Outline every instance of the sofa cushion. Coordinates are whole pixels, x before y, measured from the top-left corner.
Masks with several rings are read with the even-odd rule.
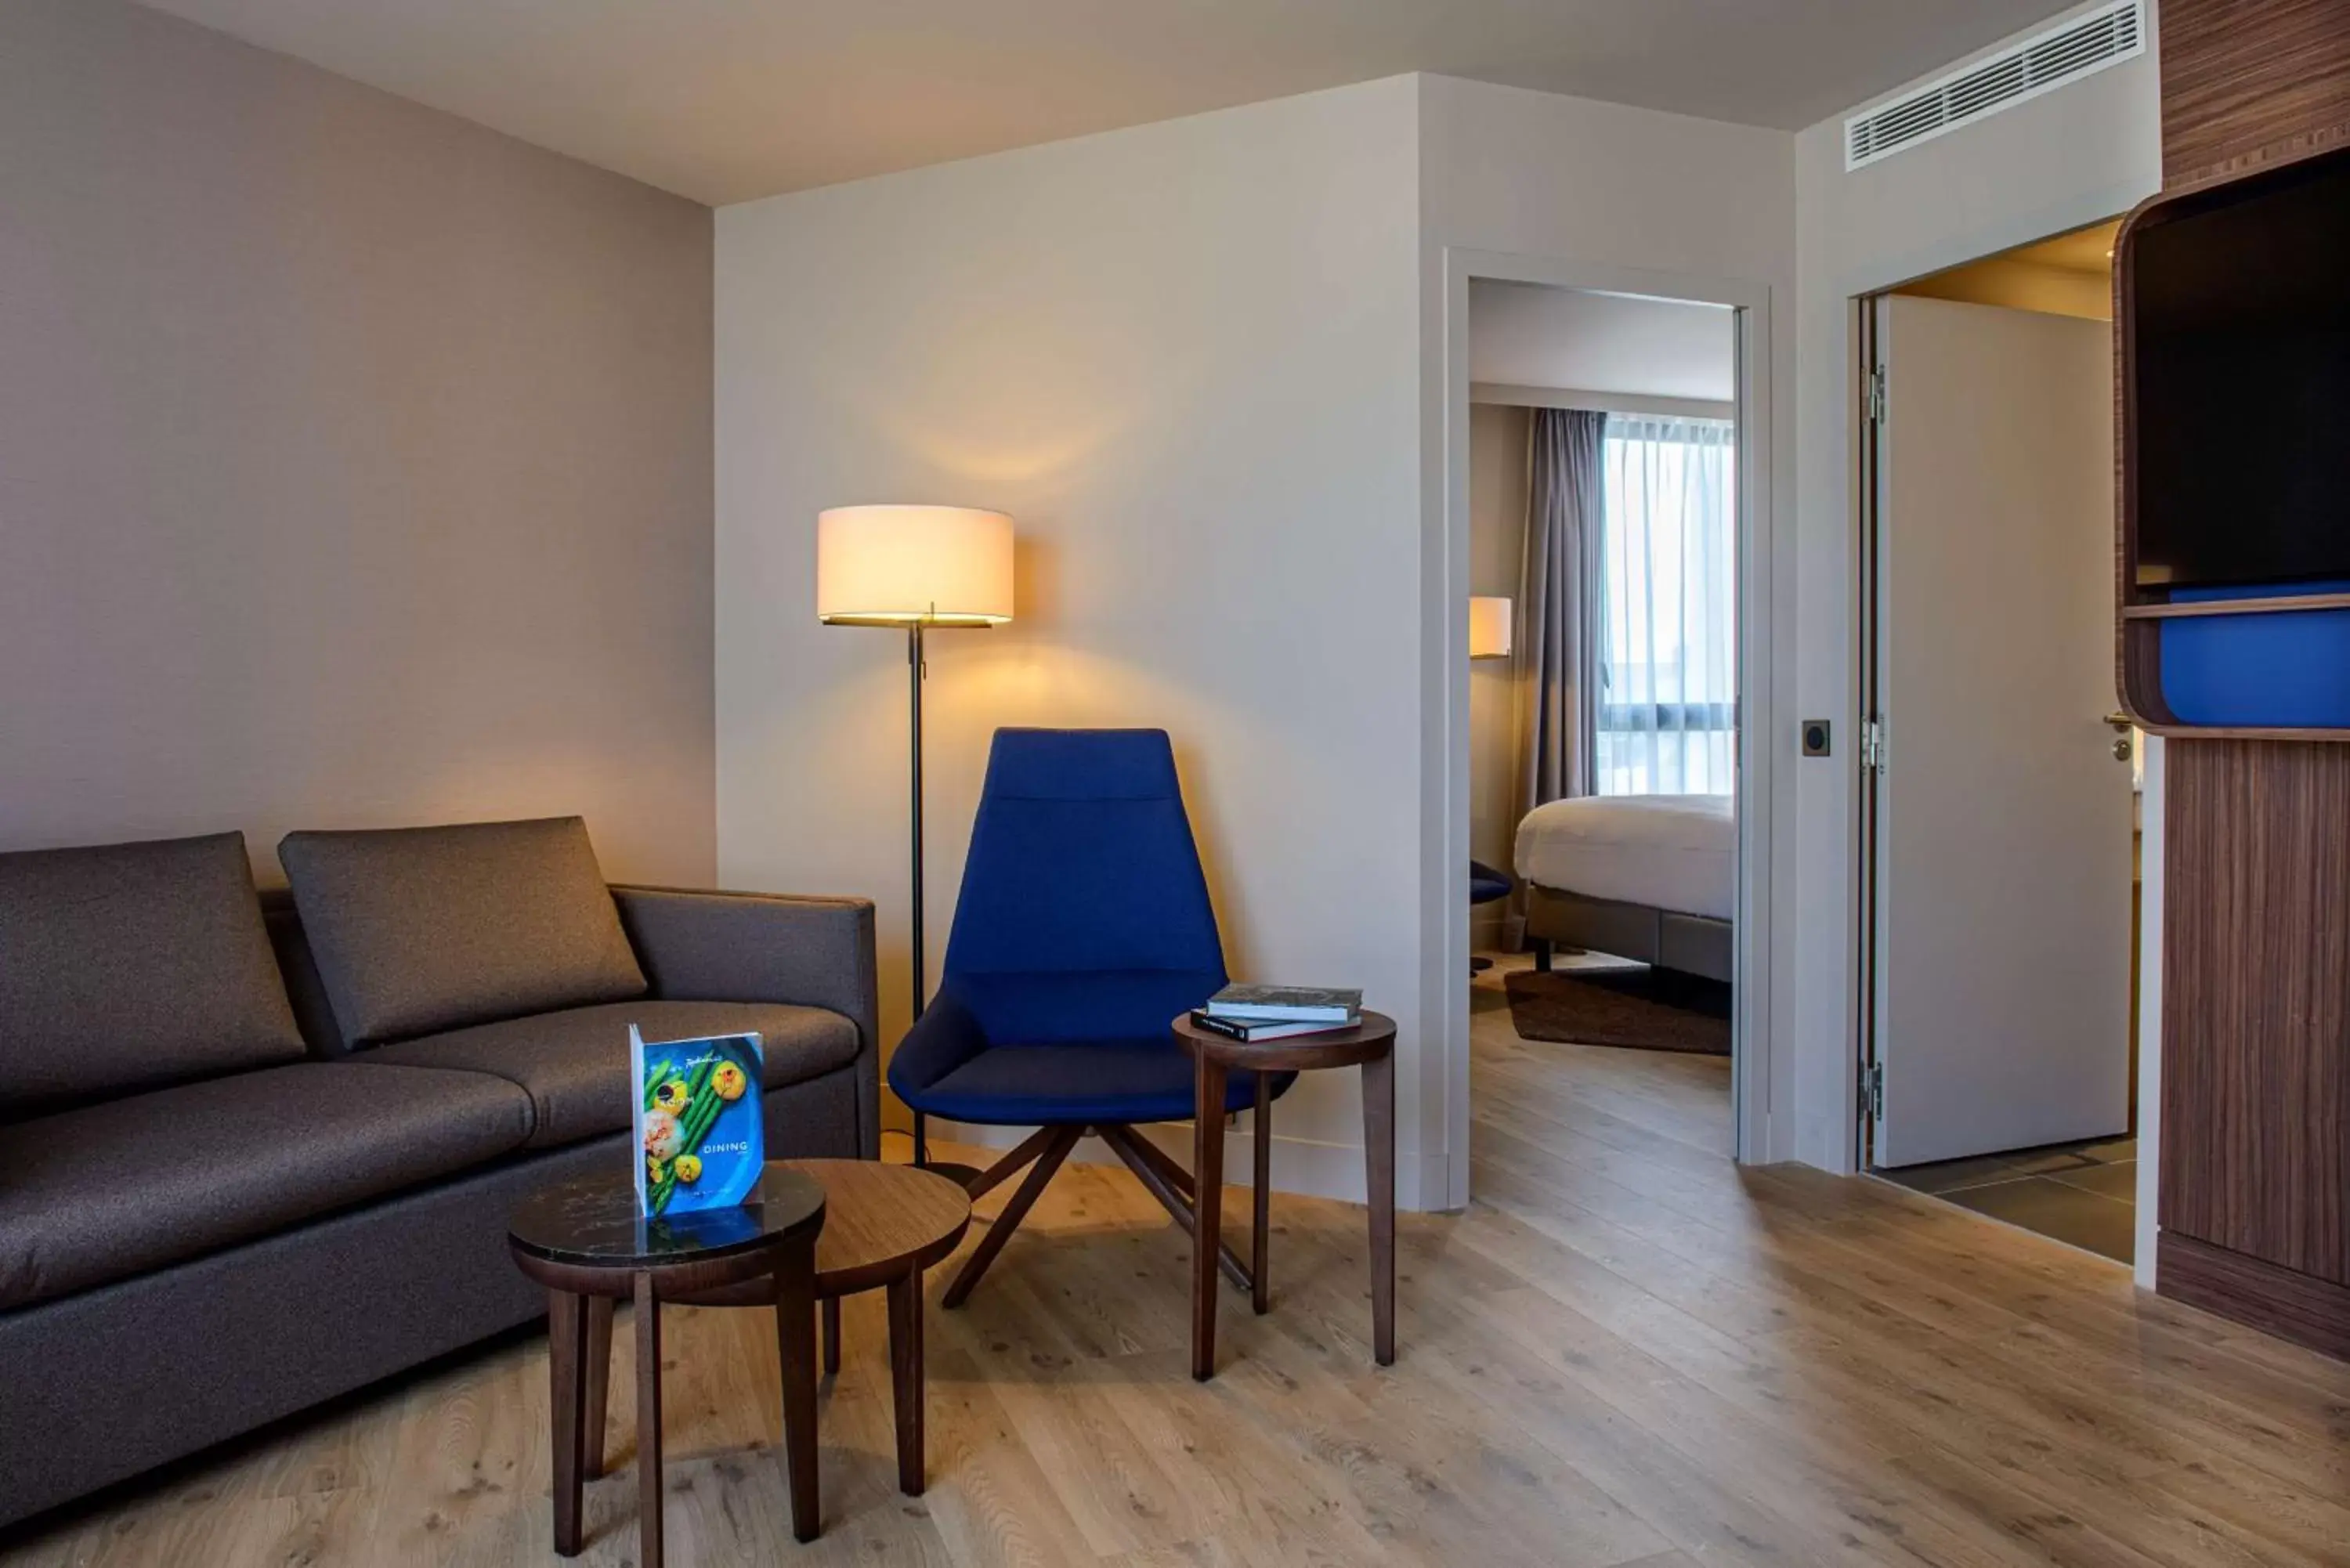
[[[525,1089],[536,1113],[529,1146],[550,1148],[629,1127],[631,1075],[627,1030],[634,1022],[650,1042],[756,1032],[763,1037],[764,1083],[771,1088],[795,1084],[847,1065],[859,1052],[859,1032],[847,1017],[826,1010],[785,1003],[643,1001],[577,1009],[473,1027],[378,1048],[352,1059],[353,1064],[460,1069],[496,1075]]]
[[[285,1229],[304,1220],[472,1168],[521,1146],[530,1127],[529,1099],[511,1084],[487,1075],[306,1062],[164,1089],[25,1121],[0,1138],[0,1311],[109,1282]]]
[[[546,1011],[639,996],[647,985],[596,861],[582,819],[571,818],[421,828],[289,834],[279,849],[322,981],[346,1044],[359,1046]]]
[[[0,855],[0,1119],[183,1080],[301,1059],[303,1048],[265,931],[242,834]]]

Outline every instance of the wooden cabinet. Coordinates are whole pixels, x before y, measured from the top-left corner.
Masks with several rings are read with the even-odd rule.
[[[2168,596],[2139,589],[2127,497],[2134,477],[2129,378],[2121,376],[2123,493],[2117,626],[2124,703],[2168,733],[2158,1290],[2331,1353],[2350,1357],[2350,732],[2217,731],[2175,726],[2160,701],[2158,632]],[[2166,192],[2138,217],[2295,161],[2350,150],[2350,0],[2167,0],[2159,11]],[[2126,257],[2121,330],[2128,333]]]

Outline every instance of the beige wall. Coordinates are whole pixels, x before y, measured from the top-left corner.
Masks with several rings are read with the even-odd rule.
[[[1367,1003],[1409,1021],[1419,1015],[1418,450],[1416,88],[1399,78],[724,208],[718,213],[718,664],[721,872],[749,886],[864,892],[879,901],[885,1039],[907,1020],[908,945],[905,643],[887,631],[820,626],[813,600],[816,513],[848,502],[941,502],[1003,508],[1019,525],[1016,618],[1005,628],[931,637],[927,721],[931,976],[943,952],[991,733],[999,724],[1155,725],[1170,731],[1233,972],[1253,980],[1362,986]],[[1279,1187],[1359,1196],[1363,1183],[1356,1075],[1314,1074],[1284,1100],[1273,1169]],[[1406,1097],[1398,1171],[1406,1203],[1419,1196],[1418,1146]]]
[[[701,881],[714,866],[711,599],[711,215],[707,209],[118,0],[9,0],[0,16],[0,848],[243,827],[267,875],[287,828],[579,811],[612,875]]]
[[[1527,497],[1527,442],[1532,410],[1523,407],[1478,404],[1471,410],[1470,501],[1471,504],[1470,580],[1471,596],[1503,595],[1515,600],[1519,593]],[[1516,690],[1511,659],[1472,660],[1470,677],[1471,856],[1508,872],[1518,815]],[[1499,941],[1507,903],[1498,901],[1471,909],[1471,940],[1479,947],[1492,947]]]

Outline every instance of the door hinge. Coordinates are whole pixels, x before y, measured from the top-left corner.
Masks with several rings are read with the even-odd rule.
[[[1865,773],[1882,774],[1887,770],[1887,748],[1883,721],[1873,718],[1863,722],[1861,739],[1861,766]]]
[[[1882,1064],[1877,1061],[1862,1064],[1859,1075],[1859,1114],[1862,1118],[1871,1120],[1881,1119],[1884,1110],[1884,1075]]]
[[[1865,394],[1866,416],[1870,422],[1884,423],[1887,415],[1887,373],[1884,367],[1878,366],[1870,369]]]

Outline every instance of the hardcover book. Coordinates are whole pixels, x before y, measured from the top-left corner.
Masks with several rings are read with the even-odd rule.
[[[1264,1022],[1219,1016],[1197,1010],[1190,1015],[1193,1026],[1243,1043],[1266,1043],[1283,1039],[1332,1033],[1361,1023],[1359,1013],[1337,1022]]]
[[[1204,1011],[1211,1016],[1274,1023],[1282,1022],[1344,1023],[1360,1011],[1361,991],[1347,989],[1229,984],[1207,1002]]]
[[[647,1218],[742,1204],[757,1188],[764,1162],[762,1098],[763,1056],[761,1037],[755,1033],[649,1044],[635,1024],[629,1025],[634,1118],[638,1154],[635,1177],[640,1212]]]

